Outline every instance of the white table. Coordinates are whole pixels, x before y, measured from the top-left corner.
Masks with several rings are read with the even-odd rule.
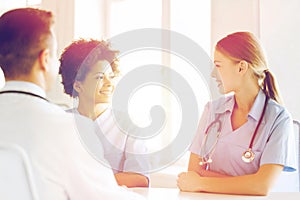
[[[211,200],[226,199],[230,200],[234,199],[251,200],[300,200],[300,192],[288,193],[273,192],[266,196],[253,196],[231,195],[218,194],[200,193],[196,193],[180,192],[178,189],[174,188],[131,188],[130,190],[139,194],[145,197],[149,200],[158,200],[162,199],[167,200],[201,200]]]

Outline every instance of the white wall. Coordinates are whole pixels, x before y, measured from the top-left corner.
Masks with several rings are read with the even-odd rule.
[[[75,9],[74,0],[66,0],[62,1],[56,0],[42,0],[42,5],[40,6],[44,9],[49,10],[53,12],[55,16],[55,25],[54,29],[56,33],[57,37],[58,45],[58,56],[60,56],[63,50],[66,46],[70,44],[73,39],[74,35],[74,15]],[[47,93],[48,99],[52,102],[60,105],[64,107],[71,107],[73,103],[72,99],[64,93],[62,84],[61,83],[61,78],[59,75],[55,86],[53,87],[51,91]]]
[[[270,67],[274,72],[278,80],[280,89],[285,105],[291,113],[294,118],[300,120],[300,83],[299,79],[300,71],[300,64],[299,60],[300,56],[300,4],[300,0],[262,0],[260,5],[261,9],[261,38],[266,50]]]
[[[213,45],[220,39],[229,33],[236,31],[243,30],[247,30],[252,32],[258,36],[259,30],[258,22],[259,20],[259,0],[211,0],[211,36],[212,36],[211,40]]]

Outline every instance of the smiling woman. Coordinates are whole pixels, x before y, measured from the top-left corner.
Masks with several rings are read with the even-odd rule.
[[[100,110],[96,110],[92,109],[92,113],[85,113],[88,105],[93,105],[110,103],[112,95],[114,88],[113,82],[115,78],[114,72],[113,72],[111,67],[107,67],[111,65],[106,61],[97,61],[93,66],[86,74],[84,79],[81,81],[74,81],[74,89],[78,94],[80,101],[79,100],[78,110],[80,110],[82,114],[94,119],[104,111]]]
[[[143,173],[147,172],[147,161],[136,158],[134,154],[146,153],[146,149],[142,142],[128,137],[133,130],[129,127],[124,130],[119,128],[114,119],[114,114],[110,105],[112,95],[114,91],[114,82],[119,74],[118,65],[117,51],[110,49],[110,45],[105,41],[79,39],[66,47],[60,58],[61,65],[60,68],[60,73],[62,76],[62,81],[66,93],[72,97],[77,98],[79,102],[78,106],[67,111],[87,117],[93,120],[96,129],[96,133],[103,145],[105,159],[107,159],[114,172],[117,181],[119,185],[125,185],[128,187],[143,187],[148,186],[149,182],[147,177]]]
[[[106,41],[88,40],[81,39],[74,42],[65,49],[60,59],[61,64],[60,69],[60,73],[62,76],[62,81],[64,88],[66,94],[79,99],[78,111],[83,115],[90,118],[95,119],[106,109],[108,105],[103,105],[109,103],[114,88],[113,79],[116,77],[114,73],[119,74],[118,68],[115,64],[117,51],[110,49],[109,45]],[[111,94],[106,93],[110,90]]]

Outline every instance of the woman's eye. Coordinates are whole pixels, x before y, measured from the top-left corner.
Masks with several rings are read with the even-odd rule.
[[[116,75],[113,73],[108,76],[112,79],[116,78]]]
[[[103,80],[104,78],[104,76],[102,75],[98,76],[96,76],[96,79],[99,80]]]

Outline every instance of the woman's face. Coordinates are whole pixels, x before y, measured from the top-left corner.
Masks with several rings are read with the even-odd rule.
[[[110,103],[113,93],[114,89],[114,85],[113,80],[115,78],[115,74],[112,70],[112,68],[108,62],[104,60],[97,62],[86,75],[85,79],[82,81],[77,81],[77,85],[78,84],[80,88],[76,89],[79,91],[77,91],[79,95],[79,101],[84,101],[90,103],[94,103],[95,105],[101,103]]]
[[[226,56],[220,52],[216,50],[214,53],[214,64],[215,66],[211,74],[213,78],[215,78],[220,92],[225,94],[236,90],[238,86],[238,79],[237,81],[239,68],[239,63],[238,61],[234,61]]]

